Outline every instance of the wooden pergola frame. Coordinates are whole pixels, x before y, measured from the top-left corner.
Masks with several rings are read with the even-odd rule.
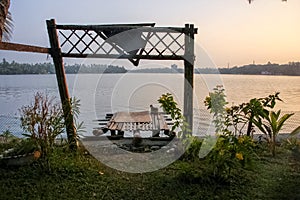
[[[133,24],[92,25],[57,25],[54,19],[46,20],[50,44],[50,48],[0,42],[0,49],[42,53],[48,53],[52,56],[55,67],[60,96],[63,107],[64,114],[68,139],[70,145],[76,145],[76,132],[73,117],[71,110],[71,105],[64,67],[63,57],[74,58],[95,58],[118,59],[127,59],[137,67],[141,59],[154,60],[184,60],[184,116],[191,131],[193,126],[193,83],[194,61],[195,57],[194,52],[194,35],[198,33],[193,24],[187,24],[183,27],[154,27],[155,23]]]

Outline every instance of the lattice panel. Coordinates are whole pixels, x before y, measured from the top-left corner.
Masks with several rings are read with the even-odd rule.
[[[99,34],[96,31],[92,30],[60,30],[59,33],[59,39],[61,43],[62,52],[66,54],[92,55],[93,54],[105,54],[103,55],[114,54],[119,55],[122,51],[122,54],[126,54],[126,52],[122,50],[122,48],[115,49],[116,46],[109,43],[104,40],[106,39],[101,38]]]
[[[148,41],[146,46],[143,51],[143,55],[153,55],[161,57],[166,56],[183,56],[184,54],[184,34],[182,33],[159,32],[158,32],[151,32],[149,38],[146,40]],[[144,33],[142,37],[145,39],[147,38],[147,34],[149,34],[149,31],[148,33]]]
[[[97,30],[68,30],[62,29],[58,31],[59,39],[63,56],[68,57],[85,57],[89,56],[94,57],[119,58],[140,59],[144,58],[146,59],[154,56],[163,59],[178,59],[184,55],[184,49],[185,35],[181,32],[177,32],[173,30],[152,28],[146,27],[148,28],[143,28],[131,29],[120,33],[116,32],[99,29]]]

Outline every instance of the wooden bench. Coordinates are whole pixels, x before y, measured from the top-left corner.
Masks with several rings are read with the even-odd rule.
[[[164,131],[164,134],[168,135],[170,131],[168,125],[173,124],[169,119],[165,120],[165,115],[162,113],[151,113],[148,111],[143,111],[139,112],[117,112],[113,114],[106,114],[106,120],[99,120],[101,125],[105,125],[101,128],[106,132],[110,130],[112,136],[117,134],[118,135],[123,136],[125,131],[135,132],[144,131],[152,131],[152,136],[159,136],[160,131]]]

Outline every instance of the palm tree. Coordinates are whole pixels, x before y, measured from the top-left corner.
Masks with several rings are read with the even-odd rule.
[[[8,10],[10,6],[10,0],[0,0],[0,41],[1,43],[4,39],[5,41],[9,40],[12,34],[12,30],[13,26],[11,15],[9,11]]]

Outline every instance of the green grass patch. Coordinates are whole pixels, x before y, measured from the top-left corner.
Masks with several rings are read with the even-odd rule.
[[[238,169],[233,171],[230,178],[225,181],[211,177],[204,172],[210,166],[204,162],[200,161],[189,162],[180,160],[165,168],[154,172],[141,174],[133,174],[121,172],[107,167],[99,162],[91,156],[82,152],[74,153],[69,152],[61,148],[57,148],[49,159],[49,167],[37,162],[29,165],[16,168],[0,167],[0,199],[109,199],[250,199],[300,199],[300,192],[299,188],[300,178],[300,161],[293,158],[291,152],[285,150],[279,151],[275,158],[268,154],[260,155],[260,159],[256,160],[253,170]]]

